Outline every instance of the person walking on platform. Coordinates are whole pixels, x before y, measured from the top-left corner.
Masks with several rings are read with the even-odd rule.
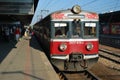
[[[17,27],[15,31],[16,42],[17,41],[19,41],[20,33],[20,31],[18,27]]]

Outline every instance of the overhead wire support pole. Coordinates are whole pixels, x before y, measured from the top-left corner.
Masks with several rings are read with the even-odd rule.
[[[48,12],[50,11],[48,10],[41,10],[41,19],[43,19],[43,12],[49,13]]]

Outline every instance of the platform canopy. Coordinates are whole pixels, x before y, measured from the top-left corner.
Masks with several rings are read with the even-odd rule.
[[[15,15],[17,15],[15,14],[20,15],[26,15],[24,14],[33,15],[34,13],[34,0],[0,0],[0,15],[5,14],[9,15],[7,14],[12,15],[10,14]]]

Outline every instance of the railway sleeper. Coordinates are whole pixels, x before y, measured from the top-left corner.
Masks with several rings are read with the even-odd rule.
[[[91,72],[87,70],[84,71],[84,72],[88,79],[89,78],[92,80],[102,80],[99,78]]]

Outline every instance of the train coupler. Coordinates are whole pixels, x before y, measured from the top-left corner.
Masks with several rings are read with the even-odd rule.
[[[70,62],[73,62],[76,61],[74,62],[79,61],[83,60],[83,55],[81,54],[71,54],[69,57]]]

